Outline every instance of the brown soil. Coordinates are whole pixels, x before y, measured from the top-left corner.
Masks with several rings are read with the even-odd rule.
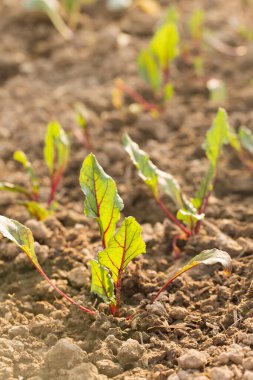
[[[101,313],[95,320],[64,301],[53,292],[29,263],[22,252],[0,236],[0,269],[1,283],[0,302],[0,379],[54,380],[63,379],[133,379],[182,380],[205,379],[246,380],[253,379],[253,309],[252,300],[253,242],[253,174],[243,166],[233,151],[228,148],[222,158],[214,194],[211,198],[206,221],[199,236],[191,239],[184,247],[179,262],[172,259],[172,238],[176,230],[164,217],[137,176],[121,144],[122,133],[126,131],[148,152],[156,164],[175,175],[189,195],[194,191],[208,164],[200,147],[217,107],[210,103],[204,81],[195,76],[191,67],[180,61],[173,71],[176,94],[162,115],[155,119],[144,113],[135,114],[128,106],[129,98],[122,110],[115,110],[112,105],[111,96],[114,78],[120,76],[135,88],[141,88],[142,83],[137,74],[135,61],[138,51],[149,39],[160,17],[151,17],[136,8],[117,15],[109,13],[102,5],[88,7],[83,15],[73,43],[64,42],[45,17],[33,14],[28,14],[14,0],[1,2],[0,83],[1,112],[0,117],[0,163],[1,179],[26,185],[27,179],[12,159],[13,151],[21,147],[29,156],[41,176],[43,194],[48,192],[48,183],[42,157],[43,139],[47,122],[56,117],[70,133],[74,122],[73,105],[79,100],[89,108],[91,137],[94,145],[93,150],[104,169],[114,178],[125,204],[124,215],[132,215],[142,224],[148,253],[130,265],[124,280],[122,316],[141,309],[141,313],[131,321],[126,321],[124,317],[116,319],[109,315],[106,305],[98,302],[89,292],[90,282],[88,263],[100,247],[99,235],[96,223],[83,215],[83,197],[78,182],[78,173],[87,151],[73,138],[71,160],[58,195],[60,206],[55,216],[43,223],[33,222],[25,210],[15,202],[16,196],[1,192],[0,213],[30,226],[36,235],[38,256],[45,270],[59,287],[87,307],[96,304]],[[206,76],[225,80],[228,88],[228,99],[225,106],[232,124],[236,127],[242,124],[253,127],[252,45],[248,45],[248,54],[240,58],[230,58],[208,48],[204,53]],[[226,250],[233,258],[233,275],[229,278],[225,277],[219,266],[197,269],[177,279],[153,307],[145,307],[146,301],[166,280],[171,273],[189,258],[205,249],[214,247]],[[228,24],[228,15],[238,14],[240,10],[239,1],[218,1],[205,1],[207,26],[233,46],[242,42]],[[189,12],[189,0],[177,2],[185,18]],[[128,41],[127,46],[122,46],[121,41]]]

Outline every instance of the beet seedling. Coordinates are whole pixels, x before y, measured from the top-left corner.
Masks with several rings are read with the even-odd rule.
[[[80,103],[75,104],[76,118],[76,122],[77,126],[74,126],[74,132],[75,136],[80,143],[84,146],[85,149],[90,150],[92,149],[92,145],[89,131],[89,127],[88,122],[89,116],[88,111],[84,105]]]
[[[140,74],[149,84],[154,92],[165,101],[171,99],[173,95],[173,87],[171,79],[171,68],[173,61],[179,56],[179,41],[180,39],[178,29],[176,23],[169,21],[162,24],[153,37],[149,44],[148,48],[142,50],[139,55],[138,60],[138,66]]]
[[[120,212],[124,207],[123,202],[117,192],[116,184],[112,178],[106,174],[97,161],[94,155],[90,154],[84,161],[80,173],[80,183],[82,190],[85,195],[84,211],[87,216],[96,219],[100,229],[103,250],[98,253],[97,259],[91,261],[92,279],[91,291],[101,297],[105,302],[109,304],[112,314],[116,316],[120,316],[121,293],[122,283],[124,272],[129,262],[139,255],[145,253],[145,244],[141,236],[141,227],[133,217],[126,217],[116,232],[116,225],[120,217]]]
[[[126,134],[123,138],[123,143],[125,148],[138,171],[138,174],[151,190],[155,200],[165,214],[184,234],[179,238],[186,239],[192,235],[198,233],[208,205],[208,201],[213,188],[217,170],[217,166],[223,146],[228,142],[229,124],[228,126],[227,115],[224,109],[220,108],[216,116],[210,129],[208,130],[204,144],[205,153],[209,161],[209,167],[194,197],[190,201],[182,191],[176,179],[171,174],[161,171],[154,165],[145,152],[141,150],[137,144]],[[176,216],[171,213],[161,199],[161,193],[165,193],[174,203],[178,210]],[[175,253],[178,253],[176,244],[174,244]]]
[[[153,113],[159,113],[164,103],[172,98],[174,91],[171,76],[171,68],[174,61],[179,56],[179,34],[176,23],[171,21],[168,19],[157,29],[147,48],[144,48],[139,54],[137,61],[138,69],[141,77],[146,81],[153,91],[154,95],[155,101],[151,103],[147,102],[140,94],[126,84],[126,83],[119,79],[115,83],[114,95],[113,99],[117,99],[114,102],[117,108],[118,99],[122,98],[122,93],[126,94],[138,104],[146,111]]]
[[[25,153],[21,151],[16,151],[12,157],[22,165],[30,180],[30,188],[28,189],[21,186],[5,182],[0,182],[0,190],[18,193],[23,195],[26,199],[25,201],[20,201],[20,203],[26,207],[30,214],[41,220],[45,219],[56,207],[55,197],[60,181],[68,163],[69,153],[69,141],[67,135],[61,127],[56,121],[52,121],[48,125],[45,137],[44,154],[44,159],[49,170],[50,184],[50,193],[45,206],[40,201],[39,186],[38,177],[35,172]]]

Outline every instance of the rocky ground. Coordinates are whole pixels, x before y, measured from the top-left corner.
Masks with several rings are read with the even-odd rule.
[[[119,380],[253,380],[253,287],[252,283],[253,261],[253,173],[244,167],[234,152],[228,148],[222,157],[214,193],[211,198],[206,220],[199,236],[191,238],[182,248],[181,258],[175,261],[172,257],[172,240],[176,230],[157,207],[134,170],[121,144],[121,135],[126,131],[148,152],[156,164],[175,175],[187,194],[192,194],[207,167],[207,163],[201,145],[217,109],[210,101],[203,78],[197,78],[191,66],[179,60],[172,71],[176,94],[162,115],[155,118],[143,112],[135,113],[128,98],[122,110],[115,110],[112,103],[113,80],[119,75],[130,85],[149,95],[137,74],[136,65],[137,54],[150,38],[162,15],[150,16],[137,7],[116,15],[107,11],[103,5],[88,7],[82,15],[73,43],[64,42],[45,17],[33,14],[27,14],[15,0],[1,2],[0,43],[0,180],[27,185],[27,179],[11,156],[16,149],[25,150],[38,172],[41,182],[41,192],[46,199],[48,184],[42,151],[45,128],[48,121],[56,118],[70,134],[74,123],[74,104],[80,100],[89,109],[89,122],[93,151],[104,168],[115,180],[125,205],[123,215],[133,215],[142,225],[148,252],[130,265],[124,281],[122,317],[117,319],[110,316],[107,307],[90,294],[90,279],[88,263],[100,247],[99,233],[96,224],[83,215],[83,196],[78,183],[79,170],[87,152],[73,136],[71,160],[58,195],[60,206],[55,215],[44,222],[33,221],[24,208],[17,204],[17,196],[1,192],[0,213],[26,224],[34,233],[38,258],[44,269],[61,289],[85,306],[97,308],[100,312],[96,320],[60,299],[28,262],[23,252],[0,236],[0,380],[92,380],[112,378]],[[253,129],[252,44],[247,43],[247,55],[231,58],[207,47],[204,53],[206,78],[214,77],[226,81],[228,98],[224,105],[234,128],[244,124]],[[177,279],[154,305],[146,307],[147,301],[176,269],[201,250],[215,247],[225,250],[233,257],[233,274],[227,279],[219,266],[198,268]],[[205,1],[193,2],[205,7],[208,27],[229,44],[235,46],[246,43],[234,31],[228,21],[228,15],[240,15],[240,1]],[[189,14],[189,2],[182,0],[177,3],[184,18]],[[124,317],[137,309],[140,313],[129,322]],[[163,1],[162,10],[168,4]]]

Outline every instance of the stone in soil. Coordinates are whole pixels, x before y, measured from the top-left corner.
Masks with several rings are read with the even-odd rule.
[[[185,369],[197,369],[202,368],[206,365],[207,361],[207,355],[203,352],[198,351],[194,349],[191,349],[189,350],[178,358],[178,364],[180,368]]]
[[[52,347],[47,353],[45,359],[45,363],[48,368],[57,370],[62,369],[67,369],[73,367],[77,364],[83,362],[86,356],[85,351],[82,351],[80,347],[73,343],[68,339],[63,338],[58,341],[55,346]]]
[[[119,362],[122,366],[125,366],[137,361],[142,357],[145,351],[145,348],[137,341],[133,339],[129,339],[123,343],[118,352],[117,358]]]

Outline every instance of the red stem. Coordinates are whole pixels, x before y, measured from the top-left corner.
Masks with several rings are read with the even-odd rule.
[[[183,273],[184,273],[195,266],[199,265],[199,263],[196,263],[196,264],[192,266],[186,270],[185,269],[178,272],[168,280],[156,294],[152,299],[151,298],[150,304],[154,303],[155,301],[158,297],[173,281]]]
[[[156,201],[166,216],[178,227],[185,233],[188,237],[192,235],[191,231],[187,229],[184,225],[177,220],[175,216],[171,214],[162,201],[158,198],[156,198]]]
[[[54,201],[56,192],[59,185],[60,180],[61,180],[64,169],[60,169],[58,173],[54,177],[52,174],[51,181],[51,189],[49,197],[47,203],[47,207],[48,209],[53,201]]]
[[[117,84],[123,92],[124,92],[137,103],[140,104],[145,111],[155,111],[160,113],[161,110],[159,108],[156,104],[146,102],[146,100],[136,91],[132,88],[128,86],[128,85],[124,83]]]
[[[119,276],[118,280],[116,284],[116,304],[114,312],[114,316],[117,317],[121,316],[120,315],[120,311],[121,297],[121,289],[122,283],[121,274],[119,274]]]
[[[70,297],[60,290],[51,280],[42,269],[40,266],[35,265],[33,261],[30,258],[30,260],[35,266],[38,271],[45,279],[54,289],[54,290],[69,302],[74,305],[76,306],[83,311],[92,315],[96,315],[96,312],[90,310],[80,305]]]

